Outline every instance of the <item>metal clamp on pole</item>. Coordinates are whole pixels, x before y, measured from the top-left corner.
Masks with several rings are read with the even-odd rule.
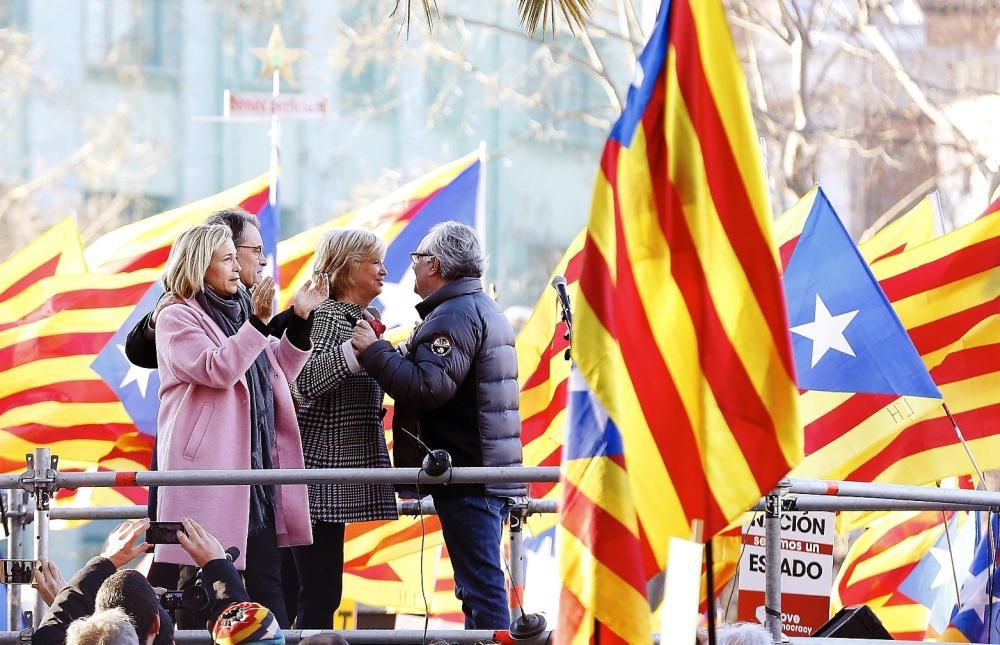
[[[766,626],[775,644],[786,642],[782,632],[781,605],[781,531],[782,497],[787,489],[787,482],[783,480],[765,499],[765,515],[764,519],[765,539],[765,604]]]
[[[57,491],[56,477],[58,470],[58,456],[51,456],[49,448],[36,448],[34,455],[26,453],[26,470],[18,478],[20,488],[29,494],[35,496],[37,509],[48,509],[51,497]]]

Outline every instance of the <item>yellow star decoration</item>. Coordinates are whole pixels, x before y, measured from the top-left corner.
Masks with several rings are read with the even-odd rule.
[[[252,54],[261,60],[261,78],[270,78],[276,69],[281,77],[292,85],[296,85],[292,64],[304,56],[305,52],[301,49],[287,48],[279,25],[275,24],[270,34],[266,48],[251,48]]]

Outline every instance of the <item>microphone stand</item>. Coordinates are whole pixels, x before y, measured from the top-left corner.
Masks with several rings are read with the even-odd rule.
[[[567,347],[564,353],[564,357],[567,361],[571,360],[572,328],[572,312],[568,304],[563,302],[561,298],[556,298],[560,305],[561,319],[566,325],[566,329],[563,335],[564,339],[571,344]]]

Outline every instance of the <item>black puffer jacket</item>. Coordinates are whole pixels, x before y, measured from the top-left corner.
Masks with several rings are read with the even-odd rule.
[[[393,444],[394,462],[397,467],[418,467],[425,451],[403,429],[417,435],[432,449],[442,448],[450,452],[454,466],[520,466],[522,461],[516,355],[513,330],[495,302],[482,291],[481,281],[476,278],[462,278],[444,285],[416,306],[423,321],[408,340],[405,357],[385,341],[377,341],[360,356],[360,362],[395,402]],[[487,495],[518,496],[527,494],[526,484],[490,484],[484,488]],[[482,494],[483,485],[442,487],[434,493]]]

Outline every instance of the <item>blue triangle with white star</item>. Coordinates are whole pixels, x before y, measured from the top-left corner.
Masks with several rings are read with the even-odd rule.
[[[148,435],[155,435],[159,401],[158,393],[160,382],[157,371],[140,368],[130,363],[125,355],[125,346],[127,334],[144,315],[152,311],[163,290],[161,283],[157,280],[147,291],[121,327],[97,355],[91,364],[91,368],[105,381],[120,399],[127,412],[141,432]]]
[[[782,280],[788,308],[790,331],[798,384],[801,389],[841,392],[893,394],[937,398],[942,396],[877,281],[824,194],[820,188]]]

